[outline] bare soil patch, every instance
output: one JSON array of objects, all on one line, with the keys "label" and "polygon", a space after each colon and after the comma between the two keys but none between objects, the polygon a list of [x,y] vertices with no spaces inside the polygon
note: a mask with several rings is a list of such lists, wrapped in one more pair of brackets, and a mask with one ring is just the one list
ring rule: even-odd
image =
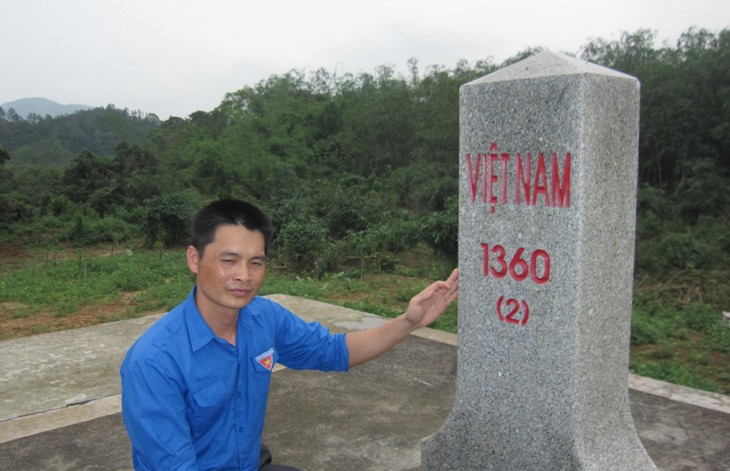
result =
[{"label": "bare soil patch", "polygon": [[52,332],[95,325],[113,320],[139,316],[152,313],[146,313],[130,315],[130,308],[135,305],[134,297],[137,293],[125,293],[124,299],[109,303],[83,306],[71,314],[61,316],[47,310],[35,311],[27,315],[22,314],[27,307],[19,303],[6,302],[0,304],[0,340],[5,340],[43,333]]}]

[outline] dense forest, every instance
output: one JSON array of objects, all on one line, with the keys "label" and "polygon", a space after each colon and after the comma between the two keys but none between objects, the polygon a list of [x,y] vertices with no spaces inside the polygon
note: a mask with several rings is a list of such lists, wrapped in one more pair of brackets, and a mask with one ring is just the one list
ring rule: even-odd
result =
[{"label": "dense forest", "polygon": [[[0,241],[39,245],[143,242],[149,246],[172,246],[186,243],[190,215],[205,201],[225,195],[253,200],[271,213],[279,232],[274,247],[277,260],[291,269],[315,275],[356,267],[371,270],[389,270],[398,264],[398,256],[418,246],[455,263],[457,252],[458,200],[458,93],[461,85],[539,51],[531,48],[498,65],[490,60],[421,69],[414,58],[408,62],[405,76],[390,65],[379,66],[373,73],[339,74],[322,69],[307,73],[295,70],[228,93],[217,108],[161,121],[155,116],[108,106],[56,118],[36,116],[22,118],[10,110],[0,110]],[[707,289],[728,284],[730,245],[730,31],[687,30],[674,45],[657,46],[652,30],[623,33],[618,40],[593,39],[579,50],[579,57],[638,77],[641,82],[640,164],[637,236],[637,279],[646,276],[689,279],[688,295],[726,311],[730,306],[728,289]]]}]

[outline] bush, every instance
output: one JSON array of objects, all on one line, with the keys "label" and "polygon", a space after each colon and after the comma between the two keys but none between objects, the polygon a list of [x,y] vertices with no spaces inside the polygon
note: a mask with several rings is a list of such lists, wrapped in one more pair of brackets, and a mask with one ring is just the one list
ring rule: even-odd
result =
[{"label": "bush", "polygon": [[452,260],[456,261],[458,254],[458,198],[454,196],[446,200],[446,207],[443,211],[437,212],[433,212],[423,218],[420,233],[420,240],[429,245],[436,252]]},{"label": "bush", "polygon": [[631,346],[650,344],[662,345],[673,339],[683,339],[687,336],[686,328],[682,321],[681,313],[669,304],[663,303],[637,291],[634,301],[631,323]]},{"label": "bush", "polygon": [[640,309],[634,309],[631,321],[631,331],[630,342],[632,346],[636,346],[648,344],[656,344],[661,342],[666,337],[660,326],[644,311]]},{"label": "bush", "polygon": [[57,195],[50,198],[49,203],[49,209],[52,215],[57,216],[69,213],[74,205],[70,199],[64,195]]},{"label": "bush", "polygon": [[730,326],[719,311],[711,306],[703,303],[694,303],[685,307],[681,312],[684,324],[689,328],[704,334],[705,338],[705,348],[711,351],[730,353]]},{"label": "bush", "polygon": [[310,272],[317,269],[318,261],[328,244],[327,235],[327,230],[321,220],[314,218],[305,221],[298,218],[290,221],[278,231],[277,242],[278,252],[283,258],[292,264],[295,269]]},{"label": "bush", "polygon": [[693,303],[684,307],[681,312],[683,324],[689,328],[700,332],[709,333],[715,328],[718,323],[722,322],[722,315],[716,310],[712,308],[713,307],[700,302],[698,303]]},{"label": "bush", "polygon": [[152,247],[161,242],[165,247],[170,247],[188,242],[190,237],[190,227],[192,219],[196,213],[203,205],[203,199],[194,189],[155,196],[145,202],[143,229],[146,239],[146,246]]},{"label": "bush", "polygon": [[87,246],[96,244],[117,243],[135,238],[138,234],[139,228],[120,219],[112,216],[101,218],[89,218],[79,213],[75,217],[60,235],[60,239],[71,242],[77,246]]}]

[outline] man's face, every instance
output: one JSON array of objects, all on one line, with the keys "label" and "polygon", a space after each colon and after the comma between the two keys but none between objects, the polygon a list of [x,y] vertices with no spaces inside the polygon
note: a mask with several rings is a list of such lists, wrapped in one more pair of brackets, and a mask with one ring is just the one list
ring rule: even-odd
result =
[{"label": "man's face", "polygon": [[203,316],[218,315],[235,315],[256,296],[265,276],[265,254],[264,235],[259,231],[251,231],[240,225],[221,225],[216,230],[214,240],[206,246],[202,255],[192,246],[188,247],[187,257],[190,270],[196,274],[197,286],[196,303]]}]

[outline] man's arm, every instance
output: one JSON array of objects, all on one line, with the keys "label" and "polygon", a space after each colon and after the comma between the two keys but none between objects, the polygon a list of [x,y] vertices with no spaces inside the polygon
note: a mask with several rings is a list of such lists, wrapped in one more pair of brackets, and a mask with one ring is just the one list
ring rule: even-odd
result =
[{"label": "man's arm", "polygon": [[371,360],[381,355],[401,341],[416,329],[424,327],[435,321],[458,296],[458,269],[455,269],[446,281],[438,281],[432,284],[411,299],[406,313],[378,327],[362,331],[347,333],[346,338],[347,345],[349,352],[349,366],[353,367]]},{"label": "man's arm", "polygon": [[147,362],[134,362],[131,366],[125,363],[122,367],[122,416],[132,444],[133,463],[136,470],[182,470],[189,471],[198,470],[195,452],[186,418],[186,410],[180,387]]}]

